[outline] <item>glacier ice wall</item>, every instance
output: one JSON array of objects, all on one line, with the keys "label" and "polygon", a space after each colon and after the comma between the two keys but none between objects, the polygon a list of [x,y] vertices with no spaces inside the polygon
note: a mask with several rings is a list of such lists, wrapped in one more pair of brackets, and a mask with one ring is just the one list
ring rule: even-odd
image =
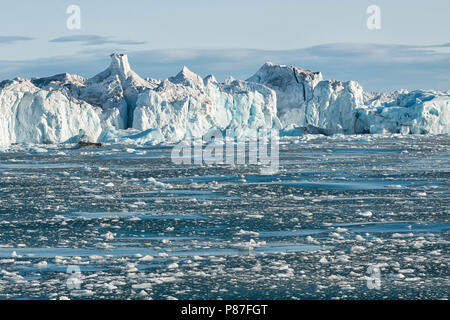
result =
[{"label": "glacier ice wall", "polygon": [[426,134],[450,134],[450,93],[420,90],[411,92],[377,93],[365,92],[357,82],[349,81],[324,80],[321,73],[313,72],[296,67],[266,63],[251,77],[245,81],[229,79],[220,84],[212,75],[202,78],[185,67],[176,76],[163,80],[143,79],[131,70],[126,54],[111,54],[111,64],[106,70],[89,79],[77,75],[61,74],[45,78],[17,79],[0,82],[0,145],[8,145],[16,143],[54,143],[75,142],[80,140],[146,143],[175,142],[187,137],[200,137],[213,128],[221,130],[231,130],[237,135],[247,135],[256,130],[276,129],[297,134],[305,133],[346,134],[377,133]]},{"label": "glacier ice wall", "polygon": [[278,115],[283,127],[304,126],[306,123],[306,105],[313,99],[315,86],[322,80],[322,74],[318,72],[313,72],[296,67],[281,65],[276,65],[270,62],[266,62],[257,73],[246,81],[253,82],[262,84],[276,91],[277,100],[277,109]]},{"label": "glacier ice wall", "polygon": [[363,91],[361,86],[357,83],[353,81],[346,82],[326,80],[318,83],[313,92],[313,97],[307,105],[305,115],[305,120],[306,124],[323,129],[331,133],[343,133],[347,134],[356,133],[355,128],[355,116],[357,108],[363,105]]},{"label": "glacier ice wall", "polygon": [[69,142],[77,137],[96,141],[99,137],[102,131],[101,121],[97,112],[92,106],[69,98],[63,92],[42,90],[33,85],[30,81],[18,79],[8,83],[3,83],[0,87],[0,145],[8,145],[14,143],[58,143]]},{"label": "glacier ice wall", "polygon": [[177,141],[187,137],[201,137],[211,129],[216,128],[220,130],[233,129],[240,133],[250,130],[281,128],[277,117],[276,100],[276,95],[274,91],[262,85],[236,80],[221,84],[217,83],[213,77],[202,78],[185,68],[175,77],[161,82],[157,88],[147,90],[139,95],[134,112],[133,128],[144,131],[152,129],[153,134],[169,142]]},{"label": "glacier ice wall", "polygon": [[450,133],[450,94],[436,91],[430,91],[418,90],[409,93],[407,92],[399,93],[395,100],[383,103],[379,106],[375,107],[369,107],[358,109],[357,116],[356,131],[360,133],[391,133],[414,134],[435,134]]}]

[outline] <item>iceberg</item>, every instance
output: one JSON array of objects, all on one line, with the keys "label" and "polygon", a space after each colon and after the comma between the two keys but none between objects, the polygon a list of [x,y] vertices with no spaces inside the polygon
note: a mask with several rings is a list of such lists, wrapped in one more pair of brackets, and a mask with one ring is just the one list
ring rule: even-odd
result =
[{"label": "iceberg", "polygon": [[276,95],[274,91],[262,85],[238,80],[228,81],[221,84],[217,83],[213,76],[209,76],[204,79],[184,67],[179,74],[162,82],[155,88],[149,88],[139,95],[134,111],[133,128],[141,131],[152,130],[152,135],[166,142],[175,142],[187,137],[200,138],[212,129],[227,130],[234,130],[242,135],[247,131],[255,130],[280,129],[281,126],[277,116]]},{"label": "iceberg", "polygon": [[85,102],[102,110],[99,115],[104,126],[119,129],[125,129],[129,127],[131,122],[133,108],[136,102],[138,94],[146,88],[152,87],[152,84],[138,76],[130,67],[127,55],[114,53],[110,56],[112,60],[109,68],[89,79],[84,79],[83,77],[65,74],[46,78],[34,79],[32,81],[35,85],[44,90],[57,90],[65,93],[72,98]]},{"label": "iceberg", "polygon": [[237,136],[248,136],[256,131],[281,130],[283,135],[320,134],[360,134],[389,133],[412,134],[450,134],[450,92],[418,90],[411,92],[405,90],[391,93],[364,92],[362,87],[355,81],[324,80],[322,74],[293,66],[279,65],[267,62],[251,77],[244,81],[230,78],[221,83],[211,75],[203,78],[185,67],[175,76],[162,80],[149,78],[143,79],[132,70],[126,55],[114,53],[108,68],[89,79],[76,75],[64,74],[41,78],[7,80],[0,83],[0,145],[5,146],[18,143],[67,143],[80,141],[142,143],[172,143],[188,138],[200,138],[212,129],[231,130]]},{"label": "iceberg", "polygon": [[38,144],[71,142],[77,139],[85,138],[94,141],[98,140],[102,132],[102,126],[98,111],[95,107],[66,95],[64,91],[54,90],[44,90],[37,87],[29,80],[17,79],[0,84],[0,144],[5,146],[15,143],[33,143]]},{"label": "iceberg", "polygon": [[256,74],[247,80],[263,84],[276,91],[278,115],[284,129],[291,132],[295,128],[301,128],[305,131],[311,132],[313,127],[320,132],[335,133],[355,133],[354,129],[356,109],[364,105],[363,92],[362,87],[354,81],[344,82],[340,81],[324,80],[320,72],[314,72],[296,67],[283,65],[275,65],[269,62],[264,65]]},{"label": "iceberg", "polygon": [[409,93],[405,91],[398,93],[394,100],[382,102],[379,106],[371,106],[357,110],[357,128],[356,133],[379,133],[424,134],[446,134],[450,133],[450,94],[436,91],[431,91],[417,90]]}]

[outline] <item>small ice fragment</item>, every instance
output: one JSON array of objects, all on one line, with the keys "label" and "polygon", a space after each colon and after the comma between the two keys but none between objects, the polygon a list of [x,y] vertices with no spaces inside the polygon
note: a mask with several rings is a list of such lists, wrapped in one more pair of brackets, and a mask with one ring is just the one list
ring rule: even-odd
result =
[{"label": "small ice fragment", "polygon": [[36,264],[35,265],[36,268],[41,269],[46,268],[48,264],[47,261],[42,261]]},{"label": "small ice fragment", "polygon": [[322,257],[319,261],[319,263],[324,264],[328,264],[328,259],[327,261],[326,257]]},{"label": "small ice fragment", "polygon": [[137,295],[140,297],[144,297],[148,296],[147,292],[145,290],[141,290],[139,294]]},{"label": "small ice fragment", "polygon": [[365,217],[371,217],[373,215],[371,211],[366,211],[364,212],[360,212],[359,215]]},{"label": "small ice fragment", "polygon": [[360,253],[366,250],[365,249],[365,248],[361,246],[354,246],[351,248],[351,252],[354,253]]},{"label": "small ice fragment", "polygon": [[113,232],[108,231],[104,236],[105,239],[109,241],[113,240],[115,238],[115,234],[111,233]]},{"label": "small ice fragment", "polygon": [[176,269],[180,266],[176,263],[173,263],[168,265],[168,269]]},{"label": "small ice fragment", "polygon": [[147,255],[139,259],[141,261],[151,261],[155,258],[151,257],[153,256]]}]

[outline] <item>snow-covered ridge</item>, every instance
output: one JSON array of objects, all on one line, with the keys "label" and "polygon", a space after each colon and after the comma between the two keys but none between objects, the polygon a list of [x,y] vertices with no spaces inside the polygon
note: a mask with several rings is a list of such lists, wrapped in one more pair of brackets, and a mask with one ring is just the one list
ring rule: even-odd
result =
[{"label": "snow-covered ridge", "polygon": [[278,65],[268,62],[247,81],[229,79],[220,84],[212,75],[202,78],[185,67],[175,76],[164,80],[144,79],[132,71],[126,55],[114,53],[109,67],[89,80],[77,75],[63,74],[42,78],[8,80],[0,83],[0,145],[8,145],[16,143],[60,143],[84,140],[146,143],[175,142],[187,137],[200,137],[213,128],[224,130],[232,129],[238,135],[245,135],[254,130],[277,129],[288,135],[307,133],[336,133],[353,134],[363,133],[450,134],[450,93],[420,90],[409,93],[405,91],[388,94],[364,92],[361,86],[353,81],[346,82],[322,79],[322,74],[292,66]]}]

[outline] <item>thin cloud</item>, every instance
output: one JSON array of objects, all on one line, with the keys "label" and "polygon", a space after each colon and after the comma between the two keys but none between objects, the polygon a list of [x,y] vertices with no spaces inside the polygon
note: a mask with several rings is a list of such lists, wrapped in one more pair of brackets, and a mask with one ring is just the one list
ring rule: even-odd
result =
[{"label": "thin cloud", "polygon": [[0,45],[4,45],[13,44],[17,42],[34,40],[34,38],[21,36],[0,36]]},{"label": "thin cloud", "polygon": [[147,43],[143,41],[123,40],[116,40],[112,37],[96,35],[74,35],[72,36],[65,36],[56,38],[49,41],[55,43],[66,43],[77,42],[87,46],[97,46],[106,44],[127,45],[141,45]]},{"label": "thin cloud", "polygon": [[360,82],[366,90],[389,91],[403,88],[410,89],[427,89],[450,90],[450,82],[447,76],[450,72],[450,53],[427,46],[382,45],[372,44],[359,44],[345,43],[343,44],[329,44],[301,49],[277,51],[246,49],[203,50],[158,50],[129,52],[130,60],[137,72],[157,78],[163,78],[175,73],[184,65],[203,76],[212,73],[219,79],[223,80],[230,75],[239,79],[246,79],[256,72],[264,62],[269,61],[280,64],[294,65],[314,71],[321,71],[326,79],[353,80]]},{"label": "thin cloud", "polygon": [[450,42],[448,43],[446,43],[438,45],[432,46],[433,47],[450,47]]},{"label": "thin cloud", "polygon": [[[416,89],[434,89],[446,91],[450,89],[450,52],[440,45],[414,46],[361,43],[341,43],[339,44],[327,44],[295,50],[282,50],[278,51],[250,49],[184,49],[125,51],[129,56],[130,65],[140,76],[163,79],[178,73],[183,65],[202,76],[214,74],[219,81],[231,76],[238,79],[246,79],[252,75],[268,60],[279,64],[293,65],[314,71],[321,71],[325,79],[352,80],[359,81],[367,91],[390,91],[403,88],[411,90]],[[42,76],[65,72],[74,73],[89,77],[105,69],[109,63],[109,54],[118,49],[104,45],[100,47],[88,46],[75,56],[58,57],[58,59],[50,58],[32,61],[0,61],[0,79],[4,78]]]}]

